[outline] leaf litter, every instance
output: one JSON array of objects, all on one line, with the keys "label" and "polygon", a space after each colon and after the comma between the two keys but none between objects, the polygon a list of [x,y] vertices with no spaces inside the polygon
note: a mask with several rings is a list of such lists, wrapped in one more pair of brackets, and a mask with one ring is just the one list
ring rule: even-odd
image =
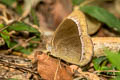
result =
[{"label": "leaf litter", "polygon": [[[22,0],[18,1],[14,0],[8,0],[11,2],[7,2],[7,0],[3,0],[1,1],[0,2],[0,23],[2,26],[0,30],[0,35],[1,33],[0,40],[0,79],[16,79],[21,80],[19,79],[25,80],[29,80],[31,79],[36,80],[40,80],[44,79],[49,80],[77,80],[81,79],[96,80],[107,79],[108,77],[101,76],[104,75],[102,74],[106,75],[106,73],[99,73],[100,75],[96,74],[93,65],[88,65],[87,67],[81,68],[79,66],[72,64],[72,65],[63,61],[53,57],[54,56],[47,55],[45,44],[50,41],[51,37],[52,35],[53,37],[53,33],[56,28],[66,16],[72,12],[72,8],[75,6],[80,4],[81,3],[79,2],[84,2],[84,0],[78,1],[79,3],[75,2],[73,7],[71,1],[67,0],[35,0],[38,2],[35,6],[31,4],[26,4],[30,1],[24,0],[28,2],[24,3]],[[97,36],[107,36],[111,36],[110,32],[114,36],[119,35],[115,33],[114,33],[103,27],[98,29],[99,30],[97,34],[94,35]],[[119,30],[118,25],[115,24],[115,23],[110,25],[108,21],[106,24],[113,28],[116,25],[117,30]],[[117,0],[114,5],[118,11],[119,6],[116,2],[120,2]],[[101,22],[106,22],[106,21],[99,19],[102,20],[97,22],[103,25],[103,23]],[[115,11],[114,15],[118,17],[120,16]],[[23,8],[27,7],[30,9],[22,10],[22,8]],[[40,51],[40,54],[35,54],[38,53],[34,50],[36,50]],[[102,65],[106,63],[104,62],[100,64],[97,66]],[[46,37],[46,33],[51,33],[48,35]],[[89,11],[87,15],[91,16],[89,15]],[[95,8],[91,10],[95,10]],[[90,68],[92,68],[91,70],[90,72]],[[115,17],[114,20],[116,20]],[[107,32],[104,31],[108,30],[107,31]]]}]

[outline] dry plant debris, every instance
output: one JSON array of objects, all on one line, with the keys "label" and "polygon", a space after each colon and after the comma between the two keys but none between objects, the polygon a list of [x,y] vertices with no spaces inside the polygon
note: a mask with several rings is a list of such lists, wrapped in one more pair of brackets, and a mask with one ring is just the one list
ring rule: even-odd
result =
[{"label": "dry plant debris", "polygon": [[36,67],[38,67],[38,71],[42,78],[48,80],[73,80],[72,75],[72,73],[69,66],[63,63],[58,59],[55,59],[45,54],[40,54],[42,55],[37,55],[38,62],[38,66]]},{"label": "dry plant debris", "polygon": [[[120,64],[117,62],[120,62],[119,55],[120,48],[119,39],[117,38],[112,38],[118,36],[119,38],[120,34],[120,10],[119,12],[120,6],[120,1],[118,0],[0,0],[0,80],[45,80],[43,79],[50,80],[77,80],[81,79],[92,80],[103,80],[114,79],[112,80],[120,79]],[[48,52],[46,50],[46,44],[49,46],[53,37],[54,32],[57,27],[64,19],[67,16],[72,12],[75,10],[81,10],[84,14],[85,15],[88,27],[88,33],[90,37],[112,37],[110,38],[102,38],[102,42],[101,43],[101,38],[91,38],[91,39],[94,44],[94,51],[96,56],[93,57],[91,62],[88,65],[81,67],[65,60],[65,61],[59,59],[50,55],[47,55]],[[40,55],[36,54],[36,51],[40,51]],[[102,48],[107,48],[110,50],[105,50]],[[63,36],[68,37],[64,34],[63,32]],[[70,37],[73,34],[69,34]],[[62,39],[62,37],[59,38]],[[105,55],[102,54],[105,53]],[[88,40],[83,40],[86,41]],[[73,40],[72,43],[74,42]],[[103,46],[106,45],[108,46]],[[108,51],[111,50],[113,51]]]}]

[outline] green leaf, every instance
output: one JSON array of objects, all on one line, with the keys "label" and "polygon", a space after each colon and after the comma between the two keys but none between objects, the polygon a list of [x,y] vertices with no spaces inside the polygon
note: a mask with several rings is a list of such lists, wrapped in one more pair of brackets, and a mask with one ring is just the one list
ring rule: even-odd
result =
[{"label": "green leaf", "polygon": [[40,32],[38,30],[34,28],[29,25],[22,22],[17,22],[15,23],[14,23],[8,27],[9,30],[22,31],[26,31],[35,33],[36,32]]},{"label": "green leaf", "polygon": [[105,50],[105,52],[107,56],[107,57],[112,64],[113,65],[119,70],[120,70],[120,54],[119,53],[115,53],[108,50]]},{"label": "green leaf", "polygon": [[106,57],[103,56],[98,58],[93,59],[93,62],[95,70],[100,70],[100,64],[107,59],[106,58]]},{"label": "green leaf", "polygon": [[33,20],[33,23],[38,26],[39,26],[39,22],[36,14],[35,9],[31,9],[31,16]]},{"label": "green leaf", "polygon": [[[115,67],[113,66],[108,66],[110,67],[106,66],[101,66],[100,70],[102,71],[107,70],[115,70]],[[113,75],[113,72],[106,72],[107,75]]]},{"label": "green leaf", "polygon": [[102,65],[101,70],[113,70],[115,68],[113,66],[107,67],[109,66],[103,66]]},{"label": "green leaf", "polygon": [[[22,47],[23,46],[19,46],[13,49],[20,52],[21,52],[28,55],[32,52],[32,48],[28,48],[30,47],[26,48]],[[10,48],[11,47],[13,47],[18,44],[15,42],[11,42]]]},{"label": "green leaf", "polygon": [[119,31],[120,33],[120,20],[118,19],[112,14],[103,8],[101,8],[97,6],[82,6],[84,7],[80,7],[80,11],[81,10],[87,14],[91,16],[104,23],[108,25],[108,27],[110,27],[114,29],[115,30]]},{"label": "green leaf", "polygon": [[1,2],[9,6],[10,6],[15,2],[18,0],[0,0],[0,2]]},{"label": "green leaf", "polygon": [[7,80],[17,80],[19,79],[11,78],[9,79]]},{"label": "green leaf", "polygon": [[118,76],[113,79],[109,79],[112,80],[120,80],[120,76]]},{"label": "green leaf", "polygon": [[8,7],[12,7],[10,8],[14,9],[12,5],[13,5],[16,1],[17,5],[15,9],[16,12],[21,15],[23,13],[22,6],[20,3],[17,3],[18,0],[0,0],[0,2],[8,6]]},{"label": "green leaf", "polygon": [[19,3],[15,9],[16,12],[21,15],[23,13],[23,9],[21,5]]},{"label": "green leaf", "polygon": [[78,5],[84,1],[86,0],[72,0],[73,5]]},{"label": "green leaf", "polygon": [[32,50],[32,48],[28,48],[26,49],[24,48],[19,51],[28,55],[31,54]]},{"label": "green leaf", "polygon": [[[0,34],[3,39],[4,39],[7,44],[8,47],[10,47],[10,38],[9,34],[7,30],[3,30]],[[0,29],[4,27],[4,25],[2,24],[0,24]],[[3,32],[3,33],[2,34],[2,32]]]}]

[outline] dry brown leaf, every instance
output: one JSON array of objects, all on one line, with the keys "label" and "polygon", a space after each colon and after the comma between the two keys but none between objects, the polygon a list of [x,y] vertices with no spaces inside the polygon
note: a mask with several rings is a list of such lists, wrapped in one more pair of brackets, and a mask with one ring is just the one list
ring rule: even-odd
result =
[{"label": "dry brown leaf", "polygon": [[96,74],[88,72],[82,72],[78,75],[82,76],[81,75],[85,77],[89,80],[100,80],[100,79]]},{"label": "dry brown leaf", "polygon": [[[76,65],[70,65],[70,67],[73,74],[78,68],[78,66]],[[80,69],[80,68],[79,67],[79,69]]]},{"label": "dry brown leaf", "polygon": [[120,0],[115,0],[115,7],[116,11],[120,14]]},{"label": "dry brown leaf", "polygon": [[37,55],[38,65],[37,70],[38,68],[38,72],[43,79],[50,80],[72,80],[72,72],[70,71],[70,67],[66,65],[61,62],[59,62],[59,60],[53,58],[45,54],[40,54],[42,55]]},{"label": "dry brown leaf", "polygon": [[[72,72],[75,73],[74,75],[77,76],[79,76],[73,80],[79,80],[83,78],[85,78],[89,80],[100,80],[100,79],[96,74],[88,72],[83,72],[81,68],[77,68],[79,67],[75,65],[71,65],[70,67]],[[78,73],[76,75],[75,70],[77,70]]]},{"label": "dry brown leaf", "polygon": [[89,80],[100,80],[100,79],[96,74],[88,72],[83,72],[80,67],[78,70],[79,74],[74,74],[77,76],[79,76],[75,79],[73,80],[78,80],[82,78],[85,78]]},{"label": "dry brown leaf", "polygon": [[94,34],[100,29],[101,25],[101,23],[95,19],[91,17],[86,15],[86,19],[88,26],[88,34],[90,35]]},{"label": "dry brown leaf", "polygon": [[[54,16],[53,15],[54,18],[55,26],[58,26],[63,19],[64,17],[68,16],[68,13],[69,15],[72,11],[72,5],[70,1],[71,0],[56,0],[56,2],[52,11],[52,13]],[[67,5],[66,6],[66,4],[67,4]]]},{"label": "dry brown leaf", "polygon": [[103,27],[102,26],[98,32],[97,32],[96,36],[101,37],[115,37],[116,35],[113,31],[109,31],[105,28]]},{"label": "dry brown leaf", "polygon": [[70,0],[51,0],[47,1],[49,0],[44,0],[44,4],[39,5],[39,11],[37,15],[38,15],[41,27],[46,27],[52,30],[55,30],[56,28],[63,19],[65,17],[72,12],[72,4]]}]

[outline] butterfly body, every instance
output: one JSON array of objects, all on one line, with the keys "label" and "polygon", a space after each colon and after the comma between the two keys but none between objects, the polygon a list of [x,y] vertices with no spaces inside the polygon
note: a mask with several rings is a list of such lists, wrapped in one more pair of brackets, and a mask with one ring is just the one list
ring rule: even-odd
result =
[{"label": "butterfly body", "polygon": [[63,20],[56,30],[54,34],[53,38],[51,42],[51,50],[50,50],[52,55],[56,57],[58,57],[66,61],[67,62],[68,62],[79,65],[79,66],[83,66],[89,63],[92,57],[93,53],[93,48],[91,39],[88,34],[87,31],[87,26],[84,14],[80,11],[75,11],[71,13],[68,17]]}]

